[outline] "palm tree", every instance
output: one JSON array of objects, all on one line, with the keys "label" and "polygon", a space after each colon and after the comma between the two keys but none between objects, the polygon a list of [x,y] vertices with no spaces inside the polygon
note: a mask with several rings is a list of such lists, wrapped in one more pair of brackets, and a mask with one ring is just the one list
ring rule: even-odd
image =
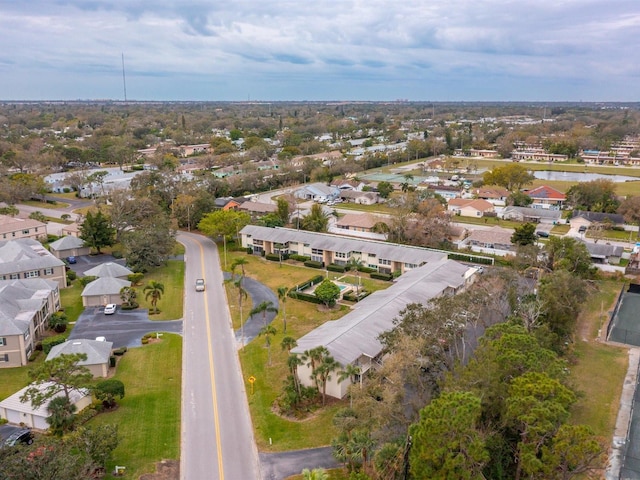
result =
[{"label": "palm tree", "polygon": [[294,354],[290,354],[287,360],[287,365],[290,371],[291,376],[292,376],[295,387],[298,397],[300,397],[301,393],[300,383],[298,378],[297,371],[297,367],[303,364],[302,358],[299,356]]},{"label": "palm tree", "polygon": [[356,301],[359,301],[360,285],[361,282],[360,271],[359,269],[364,266],[364,262],[360,259],[355,257],[350,257],[347,264],[350,269],[355,269],[355,274],[357,278]]},{"label": "palm tree", "polygon": [[142,289],[145,294],[145,301],[150,299],[152,307],[154,308],[154,313],[160,313],[157,307],[157,303],[161,298],[164,292],[164,286],[163,284],[153,280],[152,280]]},{"label": "palm tree", "polygon": [[313,373],[319,381],[322,386],[322,404],[325,405],[326,401],[326,386],[328,382],[331,378],[331,374],[339,368],[340,364],[331,356],[328,355],[323,357],[322,362],[318,366]]},{"label": "palm tree", "polygon": [[297,346],[297,342],[293,337],[289,336],[285,336],[282,340],[281,343],[281,347],[284,352],[285,348],[290,354],[291,349]]},{"label": "palm tree", "polygon": [[231,270],[232,274],[235,274],[235,271],[238,266],[241,267],[241,277],[245,277],[245,267],[249,262],[246,258],[242,257],[240,257],[235,259],[231,266]]},{"label": "palm tree", "polygon": [[278,309],[273,306],[273,302],[269,301],[264,301],[255,307],[250,311],[250,315],[252,316],[256,314],[262,313],[263,323],[264,327],[267,325],[266,320],[266,316],[267,312],[278,313]]},{"label": "palm tree", "polygon": [[244,329],[243,331],[244,324],[243,315],[242,302],[243,298],[247,299],[248,295],[247,292],[242,286],[242,276],[235,280],[233,277],[226,282],[232,283],[232,285],[237,289],[238,295],[239,313],[240,317],[241,331],[241,338],[242,348],[244,348]]},{"label": "palm tree", "polygon": [[287,334],[286,333],[287,324],[286,321],[286,305],[287,295],[289,291],[289,288],[285,286],[282,286],[277,288],[278,297],[282,305],[283,315],[283,333]]},{"label": "palm tree", "polygon": [[403,176],[405,181],[401,184],[401,190],[406,193],[408,191],[412,188],[412,187],[409,182],[414,180],[414,176],[411,174],[406,174]]},{"label": "palm tree", "polygon": [[[360,367],[356,366],[352,364],[347,364],[342,371],[338,372],[338,382],[341,382],[347,379],[349,379],[352,385],[354,382],[354,380],[357,375],[360,375],[361,371]],[[350,408],[353,408],[352,396],[349,390],[350,403]],[[349,385],[349,389],[352,387]]]},{"label": "palm tree", "polygon": [[328,474],[323,468],[317,468],[312,470],[305,469],[301,472],[304,480],[328,480],[329,478]]},{"label": "palm tree", "polygon": [[46,420],[49,424],[53,433],[58,436],[62,436],[64,432],[70,430],[74,423],[75,419],[75,413],[77,408],[74,404],[70,402],[68,398],[64,396],[60,396],[52,399],[48,404],[47,409],[50,415]]},{"label": "palm tree", "polygon": [[262,327],[259,333],[259,336],[265,335],[265,345],[268,350],[268,365],[271,366],[271,336],[277,333],[276,328],[271,325],[266,325]]}]

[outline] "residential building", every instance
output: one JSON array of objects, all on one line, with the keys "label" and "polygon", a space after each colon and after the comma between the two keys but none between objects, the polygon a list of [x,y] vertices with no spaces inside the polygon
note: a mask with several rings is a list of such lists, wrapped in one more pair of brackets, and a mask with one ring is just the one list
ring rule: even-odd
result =
[{"label": "residential building", "polygon": [[[453,295],[463,290],[475,277],[476,269],[454,261],[442,256],[399,277],[395,283],[386,290],[377,291],[357,304],[356,308],[339,320],[329,321],[300,338],[291,353],[301,355],[313,348],[324,346],[332,357],[343,367],[349,364],[359,367],[361,374],[354,379],[357,383],[370,370],[378,368],[384,360],[383,347],[378,337],[381,333],[391,330],[394,326],[394,320],[409,303],[426,304],[430,299],[443,295]],[[336,398],[344,398],[352,379],[340,381],[338,375],[332,375],[326,385],[326,394]],[[297,368],[298,379],[306,386],[313,386],[310,368],[304,364]]]},{"label": "residential building", "polygon": [[[434,194],[438,195],[448,200],[460,197],[463,190],[460,186],[450,185],[429,184],[427,187],[427,190]],[[423,187],[418,187],[419,190]]]},{"label": "residential building", "polygon": [[14,367],[27,365],[29,358],[35,349],[35,343],[45,334],[50,316],[60,309],[59,285],[56,281],[41,279],[23,279],[19,280],[0,280],[0,367]]},{"label": "residential building", "polygon": [[57,259],[63,259],[72,256],[82,256],[89,255],[91,251],[90,247],[85,245],[83,240],[75,236],[67,235],[69,236],[64,236],[53,242],[49,246],[51,252]]},{"label": "residential building", "polygon": [[[111,277],[125,279],[134,272],[128,268],[124,266],[114,262],[105,262],[92,268],[85,271],[84,274],[86,276],[91,276],[100,278],[103,277]],[[107,303],[113,303],[112,301]]]},{"label": "residential building", "polygon": [[271,203],[267,203],[250,201],[245,201],[238,206],[237,210],[246,212],[250,214],[253,219],[259,218],[270,213],[275,213],[277,210],[277,205]]},{"label": "residential building", "polygon": [[[46,382],[39,384],[33,383],[27,386],[0,402],[0,418],[7,419],[9,423],[17,425],[24,425],[30,428],[43,431],[48,430],[49,426],[46,420],[50,415],[47,402],[38,407],[34,407],[31,402],[21,402],[21,398],[29,388],[36,386],[42,393],[51,386],[53,382]],[[80,390],[71,390],[70,395],[71,402],[76,408],[76,414],[91,404],[92,398],[90,391],[85,389]],[[63,396],[65,392],[61,391],[53,397]]]},{"label": "residential building", "polygon": [[319,183],[306,184],[294,192],[294,197],[306,200],[312,200],[316,201],[324,199],[325,200],[333,200],[339,197],[340,193],[341,193],[339,188],[317,182]]},{"label": "residential building", "polygon": [[535,208],[562,209],[566,200],[566,195],[559,191],[549,186],[541,186],[524,192],[533,200],[531,207]]},{"label": "residential building", "polygon": [[514,150],[511,154],[511,158],[515,161],[539,161],[548,162],[565,161],[568,159],[568,155],[558,154],[554,154],[548,153],[543,149],[530,149],[526,150]]},{"label": "residential building", "polygon": [[510,194],[509,190],[499,187],[481,187],[479,188],[475,188],[470,191],[476,198],[485,200],[491,203],[496,206],[502,206],[506,205],[506,201]]},{"label": "residential building", "polygon": [[484,149],[455,149],[454,154],[456,156],[470,157],[483,158],[500,158],[500,154],[496,150]]},{"label": "residential building", "polygon": [[623,215],[611,213],[595,212],[576,210],[574,210],[569,221],[572,228],[578,228],[585,225],[588,228],[595,224],[608,224],[612,226],[623,226],[625,223]]},{"label": "residential building", "polygon": [[510,253],[514,246],[510,239],[513,234],[513,231],[496,226],[488,230],[473,230],[471,234],[462,242],[459,245],[460,248],[468,247],[475,251],[487,253],[500,254]]},{"label": "residential building", "polygon": [[18,240],[0,241],[0,280],[11,280],[20,279],[41,278],[56,281],[61,289],[66,287],[66,274],[64,262],[53,255],[39,242],[29,238]]},{"label": "residential building", "polygon": [[67,341],[53,347],[47,356],[46,361],[59,357],[60,355],[83,354],[87,356],[86,360],[79,361],[78,365],[89,369],[94,377],[107,377],[109,366],[109,359],[111,354],[113,343],[107,341],[83,339],[76,339]]},{"label": "residential building", "polygon": [[47,235],[47,228],[45,223],[36,220],[13,217],[5,215],[0,215],[0,240],[12,240],[24,238],[30,238],[35,240],[46,239]]},{"label": "residential building", "polygon": [[358,204],[367,205],[373,205],[379,202],[380,198],[379,193],[371,191],[367,192],[363,192],[354,190],[346,190],[344,189],[339,191],[339,198],[344,201]]},{"label": "residential building", "polygon": [[562,213],[558,210],[524,207],[509,206],[509,207],[504,208],[501,215],[504,220],[513,220],[523,222],[536,223],[555,224],[560,222]]},{"label": "residential building", "polygon": [[495,213],[495,206],[486,200],[478,199],[470,199],[454,198],[449,200],[447,210],[461,216],[480,218],[488,214]]},{"label": "residential building", "polygon": [[63,226],[61,230],[61,234],[64,235],[70,236],[79,237],[81,232],[80,230],[80,226],[76,223],[75,222],[68,225]]},{"label": "residential building", "polygon": [[285,228],[271,228],[252,225],[247,225],[240,231],[242,246],[249,249],[254,253],[276,254],[280,253],[296,254],[308,256],[315,261],[321,262],[325,265],[333,264],[346,265],[351,258],[361,261],[363,265],[384,273],[392,273],[398,271],[402,273],[415,269],[427,263],[433,262],[447,257],[445,252],[410,246],[394,244],[380,241],[347,237],[336,235],[310,232]]},{"label": "residential building", "polygon": [[86,285],[81,295],[84,307],[99,306],[110,304],[122,305],[123,301],[120,296],[120,292],[122,288],[131,286],[132,282],[115,277],[100,277]]},{"label": "residential building", "polygon": [[381,222],[385,223],[382,218],[366,213],[347,213],[335,223],[338,230],[362,232],[373,232],[375,225]]},{"label": "residential building", "polygon": [[585,241],[584,242],[593,263],[602,264],[619,264],[625,249],[621,246],[612,245],[604,243],[597,243]]}]

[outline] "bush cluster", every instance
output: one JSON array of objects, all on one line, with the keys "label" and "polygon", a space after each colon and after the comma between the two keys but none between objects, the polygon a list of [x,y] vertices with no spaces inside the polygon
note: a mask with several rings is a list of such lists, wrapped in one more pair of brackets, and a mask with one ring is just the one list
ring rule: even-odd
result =
[{"label": "bush cluster", "polygon": [[308,260],[304,262],[304,264],[305,266],[318,269],[323,268],[324,265],[323,262],[321,262],[310,260]]},{"label": "bush cluster", "polygon": [[370,273],[370,278],[375,279],[390,281],[394,278],[392,274],[377,272],[374,272]]},{"label": "bush cluster", "polygon": [[291,298],[317,304],[321,304],[324,303],[313,294],[309,294],[301,292],[295,291],[290,291],[288,295]]},{"label": "bush cluster", "polygon": [[347,269],[344,265],[333,264],[329,264],[326,268],[328,271],[344,273]]},{"label": "bush cluster", "polygon": [[471,262],[480,264],[491,265],[493,261],[489,258],[477,257],[472,255],[455,253],[448,253],[448,259],[464,261]]},{"label": "bush cluster", "polygon": [[45,354],[48,354],[54,346],[64,343],[68,339],[63,335],[58,335],[54,336],[48,337],[42,340],[42,347]]},{"label": "bush cluster", "polygon": [[289,257],[291,259],[300,262],[305,262],[311,259],[310,258],[310,257],[302,255],[296,254],[290,254]]}]

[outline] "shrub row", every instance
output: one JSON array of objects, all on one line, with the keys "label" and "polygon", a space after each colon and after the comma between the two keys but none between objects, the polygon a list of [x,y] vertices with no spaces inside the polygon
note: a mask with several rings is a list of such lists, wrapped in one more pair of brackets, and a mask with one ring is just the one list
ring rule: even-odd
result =
[{"label": "shrub row", "polygon": [[311,259],[309,258],[311,257],[302,255],[296,254],[290,254],[289,257],[291,259],[300,262],[305,262],[309,260]]},{"label": "shrub row", "polygon": [[492,263],[492,259],[488,258],[474,256],[465,254],[453,253],[448,253],[448,259],[466,261],[480,264],[491,265]]},{"label": "shrub row", "polygon": [[282,254],[282,256],[281,256],[277,254],[266,254],[265,257],[267,260],[274,261],[286,260],[290,257],[289,256],[288,254]]},{"label": "shrub row", "polygon": [[54,336],[48,337],[42,340],[42,347],[45,354],[48,354],[54,346],[64,343],[68,339],[63,335],[58,335]]},{"label": "shrub row", "polygon": [[301,292],[295,291],[290,291],[288,295],[291,298],[317,304],[321,304],[324,303],[313,294],[309,294]]},{"label": "shrub row", "polygon": [[350,301],[355,302],[363,299],[372,293],[370,292],[362,290],[361,290],[359,295],[356,295],[356,293],[350,292],[343,295],[343,299],[347,301]]},{"label": "shrub row", "polygon": [[345,266],[336,264],[330,264],[326,267],[328,271],[339,272],[344,273],[347,269]]},{"label": "shrub row", "polygon": [[310,260],[308,260],[304,262],[304,264],[305,266],[313,268],[319,268],[317,269],[323,268],[324,265],[323,262],[321,262]]},{"label": "shrub row", "polygon": [[374,268],[362,266],[357,267],[357,269],[359,272],[366,273],[373,273],[378,271]]},{"label": "shrub row", "polygon": [[302,284],[296,285],[296,287],[291,291],[299,291],[304,290],[323,281],[325,276],[321,275],[317,275],[308,280]]},{"label": "shrub row", "polygon": [[122,356],[127,351],[127,347],[125,346],[126,347],[121,347],[117,349],[113,350],[113,355],[118,356]]},{"label": "shrub row", "polygon": [[392,274],[377,272],[373,272],[371,273],[370,274],[370,278],[375,279],[390,281],[394,278]]}]

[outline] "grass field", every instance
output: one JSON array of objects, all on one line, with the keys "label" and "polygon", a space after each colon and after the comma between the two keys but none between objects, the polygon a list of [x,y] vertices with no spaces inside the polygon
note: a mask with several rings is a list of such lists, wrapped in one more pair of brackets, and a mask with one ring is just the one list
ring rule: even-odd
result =
[{"label": "grass field", "polygon": [[59,209],[64,208],[69,206],[69,203],[58,202],[52,203],[35,200],[28,200],[20,202],[21,204],[44,209]]},{"label": "grass field", "polygon": [[183,312],[183,294],[185,262],[177,260],[169,260],[166,266],[157,269],[146,274],[142,281],[142,285],[135,287],[138,293],[138,299],[141,308],[151,308],[150,302],[145,299],[143,288],[152,280],[162,283],[164,286],[164,293],[161,299],[156,303],[161,312],[156,315],[150,315],[149,319],[156,320],[173,320],[182,318]]},{"label": "grass field", "polygon": [[623,384],[627,369],[627,349],[609,345],[595,341],[608,310],[612,308],[621,284],[615,281],[602,281],[600,285],[599,291],[591,295],[579,319],[578,327],[579,335],[575,344],[575,361],[571,368],[571,381],[580,394],[578,401],[571,411],[571,423],[591,425],[597,435],[609,440],[613,433]]},{"label": "grass field", "polygon": [[[27,366],[10,368],[3,368],[0,372],[0,400],[3,400],[29,384],[28,370],[35,364],[32,363]],[[42,354],[38,359],[43,359]]]},{"label": "grass field", "polygon": [[160,342],[146,345],[142,347],[129,349],[118,364],[117,372],[114,378],[124,382],[126,396],[118,402],[119,406],[115,411],[101,414],[90,421],[88,425],[109,424],[118,424],[119,443],[107,468],[108,473],[112,471],[115,465],[122,465],[127,467],[126,478],[137,478],[143,473],[155,471],[155,463],[163,459],[171,459],[178,460],[180,456],[180,413],[182,340],[180,336],[165,333]]},{"label": "grass field", "polygon": [[61,303],[67,317],[70,322],[75,322],[84,309],[82,302],[81,294],[84,288],[77,279],[73,281],[72,285],[64,289],[60,289]]},{"label": "grass field", "polygon": [[[239,352],[244,378],[254,375],[256,379],[253,395],[248,384],[249,404],[258,446],[261,451],[279,451],[328,445],[335,434],[332,418],[336,410],[346,405],[344,401],[332,403],[328,406],[314,412],[309,418],[299,421],[284,418],[274,413],[272,407],[279,394],[288,373],[287,364],[288,352],[282,350],[280,345],[283,335],[282,308],[272,325],[276,327],[277,333],[271,340],[271,366],[268,366],[268,351],[265,347],[265,339],[260,336]],[[281,266],[276,262],[267,261],[260,257],[238,252],[228,252],[228,265],[240,256],[247,259],[249,263],[244,267],[247,275],[265,284],[275,291],[280,286],[293,287],[324,271],[285,263]],[[327,321],[339,318],[348,313],[348,307],[342,306],[328,312],[323,311],[318,305],[288,298],[286,302],[287,326],[287,334],[297,339]],[[361,280],[363,288],[373,291],[388,287],[389,283],[370,279],[363,276]],[[237,294],[228,298],[232,315],[237,311]],[[356,285],[358,279],[353,275],[342,280]],[[329,278],[344,275],[330,271]],[[243,303],[243,311],[248,313],[248,309]],[[235,323],[235,329],[240,323]]]}]

